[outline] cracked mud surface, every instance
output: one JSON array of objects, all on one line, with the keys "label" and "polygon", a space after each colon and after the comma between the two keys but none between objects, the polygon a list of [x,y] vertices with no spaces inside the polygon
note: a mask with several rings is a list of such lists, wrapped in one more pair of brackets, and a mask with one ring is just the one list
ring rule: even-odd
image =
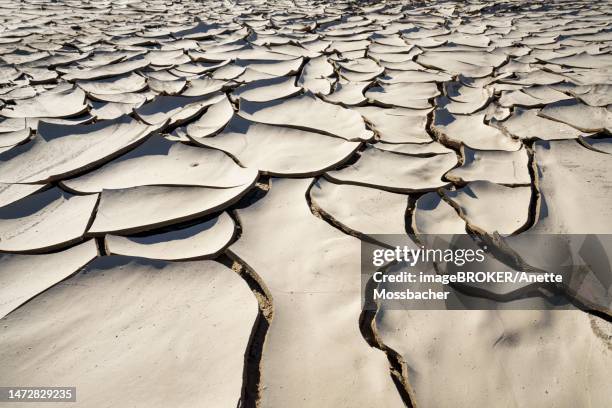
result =
[{"label": "cracked mud surface", "polygon": [[[595,311],[529,311],[521,310],[432,311],[364,310],[360,299],[360,240],[392,246],[372,234],[403,234],[410,245],[419,235],[465,233],[489,239],[499,233],[519,243],[523,233],[612,234],[612,3],[580,1],[568,3],[502,1],[442,2],[404,1],[68,1],[0,1],[0,386],[77,386],[78,402],[68,406],[204,407],[608,407],[612,402],[608,385],[612,370],[610,305],[594,305]],[[580,293],[567,293],[572,303],[583,301]]]}]

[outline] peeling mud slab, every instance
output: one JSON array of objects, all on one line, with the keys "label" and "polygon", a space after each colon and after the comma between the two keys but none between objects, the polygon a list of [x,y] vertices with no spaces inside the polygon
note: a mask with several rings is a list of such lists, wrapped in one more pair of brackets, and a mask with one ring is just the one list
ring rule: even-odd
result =
[{"label": "peeling mud slab", "polygon": [[529,158],[526,149],[522,148],[514,152],[500,151],[478,150],[471,149],[464,145],[461,150],[463,161],[462,165],[447,172],[444,177],[458,184],[466,183],[472,181],[483,180],[495,183],[507,185],[531,185],[531,178],[529,172]]},{"label": "peeling mud slab", "polygon": [[[612,164],[608,154],[588,149],[575,141],[552,141],[550,142],[537,142],[534,148],[540,198],[536,215],[536,222],[530,231],[544,233],[596,233],[607,234],[612,232],[612,224],[610,216],[611,208],[609,204],[612,199],[612,182],[608,176],[611,170]],[[582,200],[567,200],[567,191],[571,191]]]},{"label": "peeling mud slab", "polygon": [[145,186],[116,190],[103,190],[100,196],[100,201],[96,217],[88,232],[95,235],[111,232],[119,232],[125,234],[145,231],[181,222],[216,212],[225,208],[239,200],[252,186],[255,182],[255,177],[251,183],[231,188],[185,187]]},{"label": "peeling mud slab", "polygon": [[50,254],[36,255],[0,255],[0,300],[0,319],[33,297],[65,279],[98,256],[96,245],[92,239],[84,243],[63,251]]},{"label": "peeling mud slab", "polygon": [[[404,406],[389,373],[387,360],[383,353],[370,347],[361,336],[358,323],[360,311],[360,281],[354,278],[359,269],[359,259],[353,255],[359,251],[359,240],[343,234],[311,214],[305,200],[305,195],[312,180],[273,179],[269,193],[261,200],[249,207],[238,211],[238,216],[244,232],[237,242],[230,246],[229,251],[253,269],[261,278],[273,301],[274,315],[267,333],[261,359],[260,406],[290,406],[313,407],[342,405],[355,406]],[[345,373],[345,367],[352,367],[350,376]],[[295,370],[295,363],[302,369]]]},{"label": "peeling mud slab", "polygon": [[106,235],[105,240],[105,248],[109,254],[130,256],[164,260],[187,260],[197,258],[213,258],[221,252],[230,242],[235,232],[235,223],[227,213],[223,212],[220,216],[191,226],[160,233],[135,236],[128,236]]},{"label": "peeling mud slab", "polygon": [[[145,404],[152,407],[187,406],[204,402],[211,406],[235,406],[241,395],[244,355],[258,311],[257,300],[244,281],[233,270],[213,261],[171,263],[116,256],[99,258],[80,273],[46,291],[33,300],[2,319],[3,330],[0,334],[0,353],[5,369],[0,374],[0,382],[34,386],[48,382],[51,377],[56,384],[70,384],[78,389],[78,403],[83,406],[138,405]],[[150,390],[170,386],[174,391],[162,399]],[[48,353],[49,345],[57,345],[54,353]]]},{"label": "peeling mud slab", "polygon": [[457,157],[452,153],[436,155],[429,157],[408,156],[380,150],[370,147],[363,151],[356,163],[342,169],[328,172],[327,176],[335,182],[362,185],[400,193],[433,190],[450,184],[442,180],[442,175],[457,164]]},{"label": "peeling mud slab", "polygon": [[9,205],[0,208],[0,251],[18,253],[47,251],[68,246],[82,239],[88,227],[98,200],[98,194],[79,196],[66,193],[56,187],[51,189],[23,198]]},{"label": "peeling mud slab", "polygon": [[455,191],[442,190],[443,193],[457,209],[460,215],[465,219],[469,226],[476,230],[491,233],[496,232],[503,235],[509,235],[526,226],[529,219],[529,206],[531,199],[531,187],[509,187],[485,181],[474,181]]},{"label": "peeling mud slab", "polygon": [[61,182],[62,186],[69,190],[81,193],[91,193],[114,189],[122,189],[140,186],[168,185],[173,186],[193,186],[227,188],[239,186],[252,181],[258,170],[242,168],[235,163],[231,158],[222,152],[210,149],[200,148],[172,142],[158,136],[154,135],[142,144],[126,154],[106,164],[100,168],[73,179],[66,180]]},{"label": "peeling mud slab", "polygon": [[48,123],[41,123],[38,128],[38,136],[26,143],[0,155],[0,182],[9,183],[29,183],[42,182],[60,179],[88,169],[96,165],[104,162],[132,148],[151,134],[157,128],[139,122],[127,115],[112,121],[104,121],[91,125],[60,125]]},{"label": "peeling mud slab", "polygon": [[331,222],[360,236],[380,235],[381,234],[402,235],[406,234],[406,215],[409,197],[404,195],[367,187],[344,184],[335,184],[321,177],[312,186],[310,190],[311,203],[315,208],[329,218]]},{"label": "peeling mud slab", "polygon": [[360,146],[360,142],[350,142],[343,139],[309,131],[289,127],[268,125],[254,122],[235,116],[222,133],[214,137],[200,139],[199,144],[224,151],[236,158],[242,165],[258,169],[265,174],[281,176],[310,176],[323,173],[330,168],[334,168],[349,158]]},{"label": "peeling mud slab", "polygon": [[[611,358],[606,341],[593,330],[593,326],[609,328],[609,323],[580,311],[528,311],[524,310],[460,311],[437,310],[428,311],[381,310],[376,314],[376,330],[382,342],[400,354],[404,363],[404,375],[411,385],[411,395],[417,406],[479,406],[514,407],[518,405],[530,406],[535,402],[567,408],[592,404],[606,404],[609,397],[604,384]],[[584,384],[584,392],[572,392],[576,382]],[[465,387],[465,380],[481,391],[474,393]],[[544,371],[537,369],[526,370],[525,367],[547,367]],[[457,381],[457,373],[461,373],[462,381]],[[561,354],[572,358],[560,358]],[[442,389],[438,382],[446,384]]]}]

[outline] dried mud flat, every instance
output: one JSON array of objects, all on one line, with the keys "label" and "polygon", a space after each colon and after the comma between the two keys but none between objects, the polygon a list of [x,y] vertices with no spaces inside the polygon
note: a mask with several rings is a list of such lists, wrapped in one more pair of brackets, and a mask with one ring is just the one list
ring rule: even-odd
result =
[{"label": "dried mud flat", "polygon": [[611,2],[518,2],[130,1],[0,1],[0,386],[77,386],[77,402],[65,406],[128,407],[607,407],[612,405],[609,383],[612,372],[610,304],[596,312],[492,310],[462,311],[363,311],[360,300],[359,243],[374,234],[470,233],[474,236],[524,233],[612,233],[612,35]]}]

